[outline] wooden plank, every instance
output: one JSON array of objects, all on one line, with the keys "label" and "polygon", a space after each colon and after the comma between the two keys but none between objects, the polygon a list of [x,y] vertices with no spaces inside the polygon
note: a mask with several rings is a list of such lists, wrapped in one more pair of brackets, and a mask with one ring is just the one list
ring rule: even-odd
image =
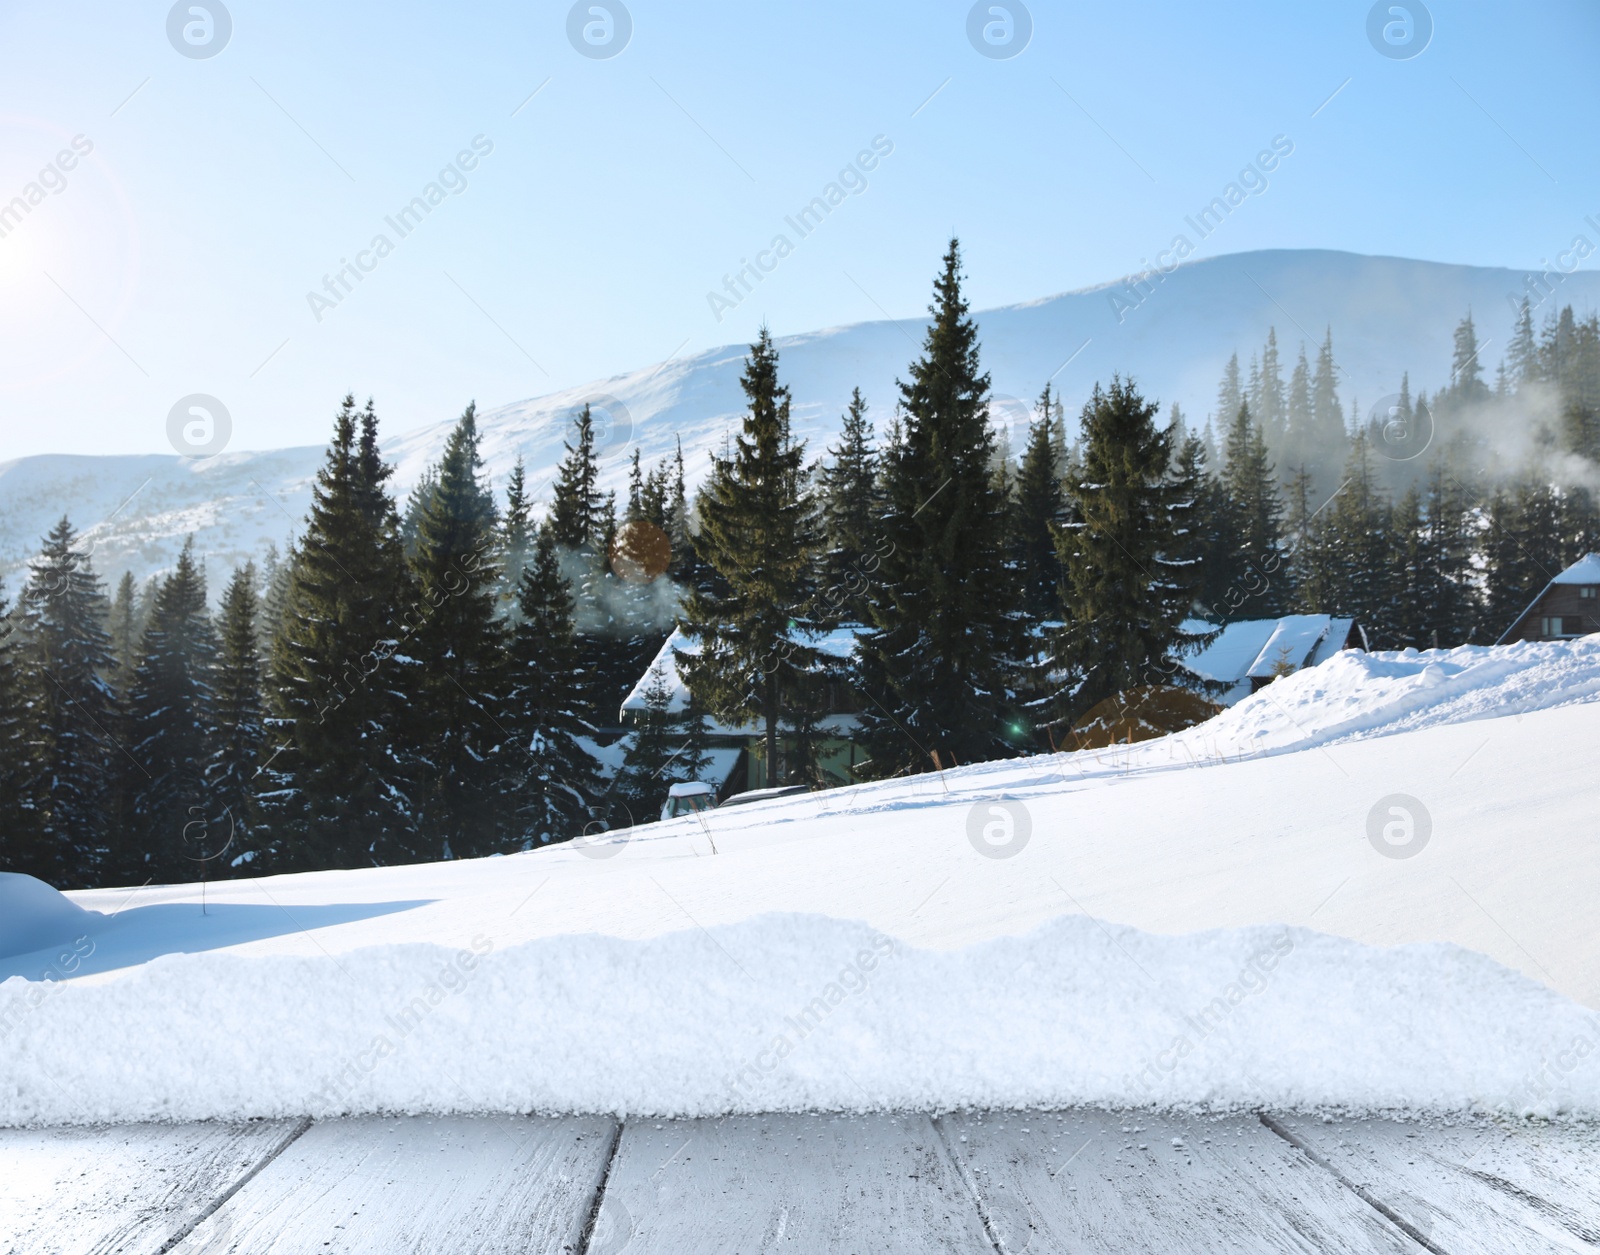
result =
[{"label": "wooden plank", "polygon": [[235,1124],[131,1125],[80,1128],[0,1129],[0,1251],[15,1255],[154,1255],[203,1215],[206,1210],[294,1136],[303,1125],[293,1121],[261,1121]]},{"label": "wooden plank", "polygon": [[1564,1125],[1481,1119],[1455,1122],[1327,1121],[1306,1117],[1274,1117],[1286,1130],[1328,1161],[1331,1168],[1356,1184],[1453,1255],[1493,1255],[1600,1250],[1600,1131]]},{"label": "wooden plank", "polygon": [[592,1246],[593,1255],[672,1253],[747,1255],[776,1249],[869,1255],[947,1251],[970,1255],[991,1250],[972,1198],[926,1115],[885,1116],[768,1115],[711,1120],[627,1123],[611,1173]]},{"label": "wooden plank", "polygon": [[946,1116],[941,1121],[952,1146],[969,1170],[992,1232],[1006,1255],[1105,1252],[1377,1252],[1423,1254],[1423,1249],[1339,1182],[1252,1117],[1209,1119],[1131,1112],[1076,1110],[1068,1112],[992,1112]]},{"label": "wooden plank", "polygon": [[545,1119],[518,1117],[369,1117],[319,1122],[174,1249],[174,1255],[294,1255],[325,1250],[351,1255],[399,1255],[404,1252],[484,1254],[576,1251],[615,1137],[615,1122],[602,1118]]},{"label": "wooden plank", "polygon": [[175,1251],[295,1252],[333,1247],[349,1253],[452,1250],[461,1252],[562,1251],[575,1249],[616,1132],[614,1122],[599,1118],[560,1120],[513,1117],[372,1117],[319,1122]]}]

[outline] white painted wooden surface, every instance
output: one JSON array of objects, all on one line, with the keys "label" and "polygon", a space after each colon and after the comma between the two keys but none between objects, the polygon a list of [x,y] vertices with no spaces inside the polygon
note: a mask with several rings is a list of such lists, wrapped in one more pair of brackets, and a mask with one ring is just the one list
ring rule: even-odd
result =
[{"label": "white painted wooden surface", "polygon": [[785,1251],[870,1255],[956,1251],[967,1255],[991,1250],[972,1198],[927,1116],[768,1116],[680,1122],[630,1122],[625,1126],[591,1255],[707,1255]]},{"label": "white painted wooden surface", "polygon": [[1102,1252],[1162,1255],[1167,1252],[1402,1252],[1423,1255],[1423,1248],[1254,1118],[1205,1119],[1085,1110],[1064,1113],[992,1112],[942,1118],[950,1143],[969,1168],[992,1229],[1005,1255]]},{"label": "white painted wooden surface", "polygon": [[33,1130],[0,1129],[0,1252],[13,1255],[154,1255],[294,1134],[298,1121],[233,1124],[149,1125]]},{"label": "white painted wooden surface", "polygon": [[1453,1255],[1543,1255],[1550,1252],[1600,1251],[1600,1130],[1485,1119],[1462,1123],[1323,1120],[1305,1117],[1274,1117],[1345,1175]]},{"label": "white painted wooden surface", "polygon": [[349,1255],[564,1253],[575,1251],[615,1135],[615,1122],[602,1118],[543,1119],[520,1117],[417,1117],[344,1119],[318,1122],[176,1248],[173,1255],[305,1255],[310,1252]]}]

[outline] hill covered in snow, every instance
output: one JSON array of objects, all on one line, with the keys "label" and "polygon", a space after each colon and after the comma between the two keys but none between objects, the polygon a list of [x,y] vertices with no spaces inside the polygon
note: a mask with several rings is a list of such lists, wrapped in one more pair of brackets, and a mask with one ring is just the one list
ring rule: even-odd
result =
[{"label": "hill covered in snow", "polygon": [[411,1111],[591,1111],[683,1116],[741,1111],[1087,1104],[1483,1111],[1600,1117],[1600,953],[1592,924],[1600,867],[1593,823],[1593,747],[1600,732],[1600,636],[1569,642],[1384,654],[1350,652],[1272,683],[1204,726],[1130,747],[1018,759],[735,807],[509,857],[225,882],[197,885],[71,893],[89,914],[80,937],[0,960],[0,1124]]},{"label": "hill covered in snow", "polygon": [[[1031,401],[1050,380],[1074,414],[1094,385],[1119,371],[1134,376],[1148,396],[1181,405],[1196,420],[1208,413],[1225,360],[1236,350],[1246,362],[1275,326],[1287,372],[1302,340],[1313,357],[1325,329],[1332,327],[1343,402],[1369,406],[1410,372],[1413,388],[1435,389],[1448,381],[1452,328],[1471,309],[1490,374],[1503,349],[1526,277],[1514,271],[1315,250],[1277,250],[1230,255],[1189,263],[1139,284],[1126,279],[977,314],[1000,417],[1019,452]],[[110,582],[129,570],[140,580],[171,565],[186,534],[194,533],[216,596],[230,567],[299,530],[322,449],[305,447],[184,459],[171,454],[111,457],[47,455],[0,462],[0,576],[14,594],[20,570],[49,526],[66,510],[94,551],[96,569]],[[746,345],[729,345],[480,413],[487,469],[499,484],[520,455],[536,492],[547,493],[575,407],[590,400],[605,410],[601,445],[607,487],[621,486],[635,446],[648,464],[671,454],[681,438],[691,480],[697,479],[743,410],[738,382]],[[893,412],[895,381],[920,348],[921,322],[884,320],[780,338],[781,370],[793,393],[795,430],[818,456],[833,439],[852,387],[860,386],[881,429]],[[395,484],[402,497],[440,450],[454,413],[435,425],[386,437],[385,452],[398,468]],[[1582,314],[1600,305],[1600,273],[1567,275],[1535,320],[1570,302]],[[327,398],[330,420],[339,398]]]}]

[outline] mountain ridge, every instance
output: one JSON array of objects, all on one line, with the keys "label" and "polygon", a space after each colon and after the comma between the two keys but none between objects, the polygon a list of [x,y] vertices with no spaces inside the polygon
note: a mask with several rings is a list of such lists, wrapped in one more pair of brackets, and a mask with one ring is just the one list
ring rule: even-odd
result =
[{"label": "mountain ridge", "polygon": [[[1301,342],[1312,355],[1331,326],[1343,404],[1369,406],[1410,372],[1412,387],[1432,389],[1447,380],[1453,327],[1471,309],[1489,373],[1501,355],[1527,276],[1514,270],[1317,249],[1275,249],[1221,255],[977,312],[984,362],[993,379],[994,413],[1020,451],[1032,401],[1048,378],[1074,414],[1095,385],[1119,371],[1165,407],[1177,401],[1195,422],[1207,413],[1228,354],[1247,360],[1275,326],[1287,376]],[[130,570],[139,581],[171,566],[186,535],[193,531],[215,598],[230,567],[299,530],[323,447],[308,445],[186,459],[175,454],[42,454],[0,462],[0,578],[13,596],[28,558],[66,506],[108,585]],[[602,398],[603,487],[623,489],[633,447],[648,465],[670,454],[681,437],[691,482],[705,473],[708,455],[736,425],[743,406],[738,381],[746,347],[730,343],[479,413],[486,470],[499,487],[519,454],[538,499],[547,496],[574,407]],[[840,324],[778,338],[781,371],[793,394],[793,429],[816,457],[832,442],[852,387],[861,387],[880,431],[893,410],[896,381],[920,349],[923,317]],[[402,499],[440,449],[454,415],[435,423],[384,436],[384,455],[396,465],[395,489]],[[1553,292],[1535,311],[1536,322],[1566,303],[1583,315],[1600,304],[1600,272],[1577,271],[1556,279]]]}]

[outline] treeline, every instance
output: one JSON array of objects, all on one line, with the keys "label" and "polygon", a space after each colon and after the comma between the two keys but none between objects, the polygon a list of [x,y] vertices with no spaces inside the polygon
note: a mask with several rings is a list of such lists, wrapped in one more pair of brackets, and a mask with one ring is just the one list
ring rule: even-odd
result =
[{"label": "treeline", "polygon": [[[1355,615],[1377,648],[1492,641],[1554,572],[1600,542],[1590,491],[1600,411],[1600,328],[1564,310],[1536,331],[1526,306],[1493,388],[1485,384],[1471,317],[1457,330],[1450,383],[1430,398],[1403,388],[1368,417],[1343,400],[1330,332],[1310,362],[1302,349],[1285,382],[1275,333],[1246,369],[1230,361],[1213,414],[1198,429],[1118,377],[1093,392],[1069,441],[1063,402],[1045,385],[1018,459],[990,423],[989,386],[953,240],[935,282],[930,324],[881,434],[858,390],[825,457],[794,439],[776,348],[763,330],[744,366],[746,414],[690,500],[681,452],[647,472],[635,454],[625,503],[603,492],[590,412],[577,414],[546,513],[538,519],[519,463],[497,501],[484,480],[472,407],[402,508],[390,490],[373,408],[344,400],[303,531],[280,561],[234,571],[214,615],[193,549],[143,591],[126,577],[109,600],[64,519],[46,540],[0,639],[0,865],[68,886],[379,864],[514,851],[651,816],[669,780],[694,777],[707,759],[705,717],[762,728],[772,781],[816,780],[825,716],[842,702],[858,713],[869,778],[1049,749],[1097,703],[1136,686],[1169,682],[1209,624],[1299,610]],[[700,643],[677,661],[691,688],[688,712],[671,711],[664,677],[647,678],[644,709],[616,772],[618,705],[678,623]],[[822,635],[846,627],[858,637],[850,663]],[[1521,432],[1525,468],[1491,465]]]}]

